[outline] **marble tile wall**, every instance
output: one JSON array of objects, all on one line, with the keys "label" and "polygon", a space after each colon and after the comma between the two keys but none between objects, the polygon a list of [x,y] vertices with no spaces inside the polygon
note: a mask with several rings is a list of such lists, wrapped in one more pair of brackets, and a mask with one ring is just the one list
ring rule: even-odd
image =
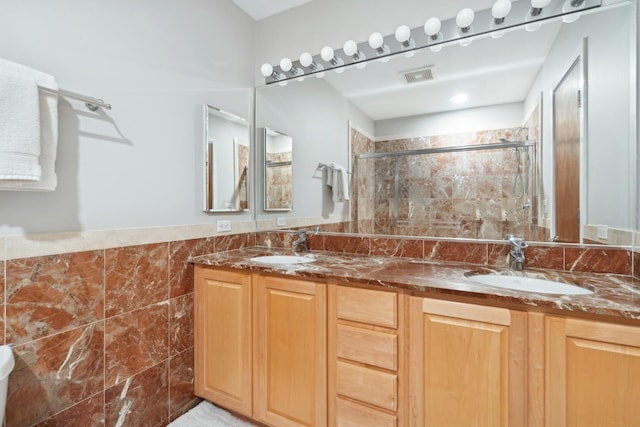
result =
[{"label": "marble tile wall", "polygon": [[[290,248],[292,236],[283,231],[265,231],[122,247],[16,259],[0,260],[0,314],[0,343],[12,343],[17,365],[10,376],[6,417],[7,427],[76,425],[89,426],[164,426],[200,401],[193,394],[193,268],[186,260],[191,256],[255,246]],[[504,243],[341,235],[349,223],[321,224],[323,233],[310,236],[311,249],[355,253],[371,256],[397,256],[440,261],[454,261],[478,264],[507,266],[508,248]],[[528,266],[561,270],[631,274],[633,264],[638,265],[639,255],[625,249],[532,244],[526,251]]]},{"label": "marble tile wall", "polygon": [[[534,156],[529,150],[504,149],[500,150],[447,153],[399,157],[399,182],[395,182],[395,158],[385,158],[368,160],[369,165],[375,169],[375,234],[445,237],[498,239],[510,232],[529,238],[531,234],[528,225],[531,221],[531,158],[527,162],[527,156]],[[497,143],[502,138],[514,140],[518,130],[509,128],[454,134],[429,136],[376,142],[376,152],[385,152]],[[396,221],[395,190],[398,186],[397,217]]]},{"label": "marble tile wall", "polygon": [[[318,250],[376,256],[395,256],[422,259],[432,261],[441,261],[460,262],[504,267],[508,267],[509,245],[502,242],[427,239],[415,239],[408,237],[370,236],[352,236],[327,232],[310,236],[310,245],[312,250]],[[605,247],[583,247],[570,245],[531,243],[525,251],[527,267],[577,272],[610,273],[632,275],[634,261],[637,265],[640,256],[625,248]],[[286,232],[272,231],[256,233],[256,246],[275,248],[290,248],[291,237]]]},{"label": "marble tile wall", "polygon": [[351,180],[351,220],[353,227],[352,232],[367,234],[374,233],[374,216],[376,211],[375,206],[375,174],[374,163],[366,160],[362,161],[356,160],[356,154],[375,153],[375,144],[373,140],[362,133],[355,129],[351,128],[351,152],[352,160],[351,164],[355,166],[353,171],[355,178]]},{"label": "marble tile wall", "polygon": [[193,394],[193,266],[186,262],[191,256],[255,245],[255,233],[244,234],[149,244],[0,261],[0,311],[1,343],[12,343],[17,364],[10,376],[6,414],[6,427],[75,425],[82,426],[164,426],[200,401]]},{"label": "marble tile wall", "polygon": [[[292,167],[290,163],[283,165],[274,165],[266,168],[266,180],[268,187],[267,207],[271,209],[286,209],[291,208],[292,202]],[[292,151],[287,152],[267,153],[267,162],[277,163],[288,162],[292,162]]]}]

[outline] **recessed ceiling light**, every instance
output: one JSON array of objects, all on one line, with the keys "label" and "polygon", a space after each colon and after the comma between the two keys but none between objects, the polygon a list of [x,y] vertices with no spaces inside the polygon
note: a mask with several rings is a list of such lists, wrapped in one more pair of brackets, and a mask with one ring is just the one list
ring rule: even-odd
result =
[{"label": "recessed ceiling light", "polygon": [[457,104],[466,103],[464,102],[468,101],[468,95],[467,95],[463,93],[453,96],[450,100],[451,102]]}]

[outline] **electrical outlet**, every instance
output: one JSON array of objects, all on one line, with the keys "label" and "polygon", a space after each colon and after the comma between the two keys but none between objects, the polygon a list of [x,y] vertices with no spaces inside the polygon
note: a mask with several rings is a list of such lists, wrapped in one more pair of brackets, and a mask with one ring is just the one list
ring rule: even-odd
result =
[{"label": "electrical outlet", "polygon": [[217,221],[216,225],[217,229],[217,232],[226,232],[231,231],[231,221],[227,220],[222,220],[224,221]]},{"label": "electrical outlet", "polygon": [[608,240],[608,227],[606,226],[598,226],[597,229],[597,238],[605,240]]},{"label": "electrical outlet", "polygon": [[280,216],[276,218],[276,225],[279,226],[286,226],[286,218],[281,216]]}]

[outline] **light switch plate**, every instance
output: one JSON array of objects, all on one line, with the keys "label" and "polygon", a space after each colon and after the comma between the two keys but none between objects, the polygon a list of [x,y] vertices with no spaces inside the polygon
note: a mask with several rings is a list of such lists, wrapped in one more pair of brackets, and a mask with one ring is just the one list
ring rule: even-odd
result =
[{"label": "light switch plate", "polygon": [[217,221],[216,225],[217,227],[217,232],[226,232],[231,231],[231,221],[227,220],[223,220],[221,221]]},{"label": "light switch plate", "polygon": [[281,216],[276,218],[276,225],[279,226],[285,226],[286,224],[286,218]]}]

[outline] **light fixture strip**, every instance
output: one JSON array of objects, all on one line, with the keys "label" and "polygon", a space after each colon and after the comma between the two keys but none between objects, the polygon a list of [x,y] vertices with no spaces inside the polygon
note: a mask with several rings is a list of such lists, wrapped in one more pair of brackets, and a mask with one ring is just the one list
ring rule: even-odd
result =
[{"label": "light fixture strip", "polygon": [[[522,27],[533,22],[552,21],[560,20],[564,16],[573,13],[584,13],[590,10],[602,7],[602,0],[585,0],[579,9],[574,12],[567,13],[562,10],[565,0],[553,0],[536,16],[531,15],[532,6],[530,0],[513,1],[511,10],[498,29],[492,24],[494,19],[490,8],[475,12],[475,17],[473,21],[473,32],[468,34],[459,32],[455,17],[441,21],[441,31],[443,38],[435,45],[426,34],[422,26],[411,29],[411,37],[415,43],[415,48],[410,50],[419,50],[436,45],[445,45],[466,38],[487,35],[495,31],[502,31],[518,27]],[[358,52],[362,53],[366,59],[362,61],[355,61],[352,57],[345,54],[342,48],[334,48],[334,58],[343,60],[344,65],[334,65],[330,62],[324,61],[320,54],[313,55],[314,63],[323,65],[323,69],[317,70],[302,66],[299,60],[292,61],[294,68],[302,69],[307,76],[320,72],[326,72],[336,68],[347,67],[357,63],[370,61],[408,51],[395,38],[395,33],[383,37],[385,45],[389,47],[389,51],[381,55],[374,49],[370,47],[368,41],[358,43]],[[265,78],[266,85],[296,78],[282,71],[278,65],[273,65],[274,74]],[[279,78],[274,77],[278,72]]]}]

